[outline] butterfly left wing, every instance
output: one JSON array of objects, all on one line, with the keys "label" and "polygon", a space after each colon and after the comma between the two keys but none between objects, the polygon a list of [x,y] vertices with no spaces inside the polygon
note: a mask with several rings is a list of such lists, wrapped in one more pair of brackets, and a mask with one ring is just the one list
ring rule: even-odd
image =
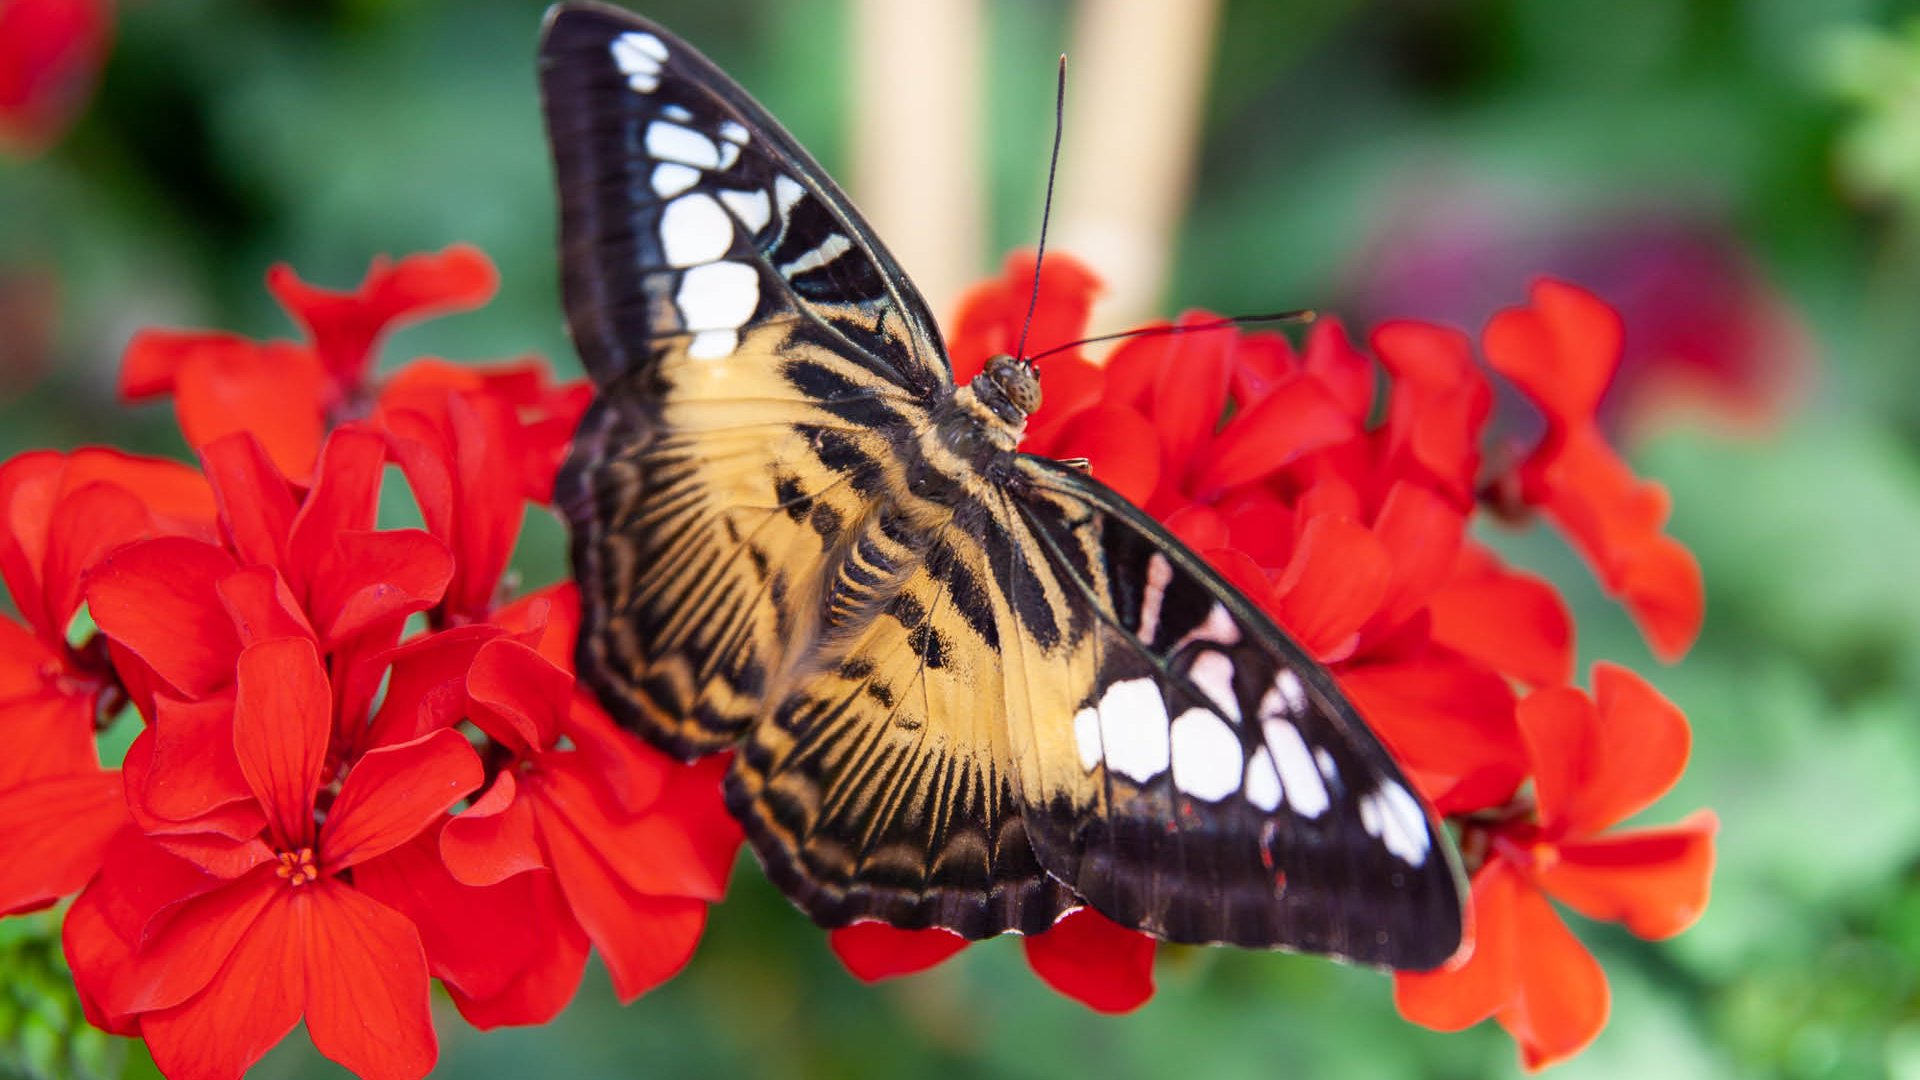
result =
[{"label": "butterfly left wing", "polygon": [[1393,968],[1430,969],[1452,956],[1462,936],[1463,881],[1452,846],[1411,786],[1325,671],[1184,545],[1107,487],[1054,462],[1023,455],[1003,496],[1004,548],[1012,623],[999,634],[1006,647],[1010,735],[1029,836],[1042,864],[1109,918],[1169,940],[1299,949]]}]

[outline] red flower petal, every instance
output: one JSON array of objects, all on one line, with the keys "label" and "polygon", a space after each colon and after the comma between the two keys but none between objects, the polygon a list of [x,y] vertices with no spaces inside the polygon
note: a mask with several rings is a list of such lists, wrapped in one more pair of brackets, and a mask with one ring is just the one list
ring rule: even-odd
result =
[{"label": "red flower petal", "polygon": [[322,448],[314,483],[296,514],[287,545],[289,564],[282,569],[298,594],[305,595],[314,568],[331,553],[340,533],[372,530],[376,524],[381,477],[387,455],[384,440],[376,433],[354,424],[335,429]]},{"label": "red flower petal", "polygon": [[203,991],[185,1003],[141,1016],[139,1030],[161,1072],[169,1077],[214,1080],[237,1079],[292,1029],[299,1020],[304,993],[301,983],[304,954],[288,900],[268,905],[238,938]]},{"label": "red flower petal", "polygon": [[1437,653],[1406,662],[1346,665],[1337,672],[1340,684],[1399,762],[1410,772],[1420,790],[1443,816],[1503,804],[1526,775],[1526,757],[1514,716],[1514,695],[1506,680],[1488,669]]},{"label": "red flower petal", "polygon": [[409,255],[395,262],[377,257],[357,289],[343,292],[318,288],[301,281],[289,266],[275,265],[266,277],[269,291],[305,329],[322,366],[340,391],[349,391],[364,380],[374,358],[372,348],[389,327],[483,305],[493,296],[498,284],[497,272],[484,254],[469,245],[453,245],[438,253]]},{"label": "red flower petal", "polygon": [[645,895],[628,888],[607,863],[605,854],[589,838],[578,832],[570,818],[548,809],[542,800],[534,805],[544,849],[573,913],[608,965],[617,997],[625,1004],[673,976],[690,960],[706,922],[707,904],[700,900]]},{"label": "red flower petal", "polygon": [[877,921],[865,921],[829,931],[829,946],[853,976],[867,983],[921,972],[936,966],[964,949],[969,942],[959,935],[942,929],[902,930]]},{"label": "red flower petal", "polygon": [[263,866],[237,881],[183,899],[159,910],[145,939],[135,938],[138,947],[131,965],[115,983],[105,1001],[113,1010],[131,1013],[170,1008],[197,996],[218,976],[244,942],[254,936],[262,915],[289,891],[271,868]]},{"label": "red flower petal", "polygon": [[1090,461],[1092,475],[1137,505],[1144,504],[1161,480],[1162,460],[1159,437],[1153,425],[1141,414],[1130,408],[1102,405],[1079,413],[1060,430],[1052,451],[1064,458],[1082,457]]},{"label": "red flower petal", "polygon": [[1620,315],[1592,294],[1566,283],[1545,279],[1534,284],[1530,295],[1531,307],[1506,309],[1492,317],[1482,337],[1489,365],[1510,379],[1557,424],[1591,421],[1621,359],[1624,328]]},{"label": "red flower petal", "polygon": [[1393,569],[1385,548],[1369,529],[1343,517],[1318,516],[1306,523],[1287,566],[1274,587],[1279,598],[1276,616],[1286,630],[1309,651],[1324,662],[1340,659],[1352,650],[1360,628],[1373,617],[1389,588]]},{"label": "red flower petal", "polygon": [[1373,531],[1385,549],[1392,568],[1388,590],[1375,621],[1376,628],[1389,629],[1398,626],[1426,604],[1436,588],[1454,568],[1464,537],[1467,517],[1444,498],[1423,485],[1402,480],[1391,486],[1374,522]]},{"label": "red flower petal", "polygon": [[1355,436],[1359,429],[1340,403],[1317,378],[1298,376],[1282,382],[1250,408],[1234,417],[1218,437],[1202,448],[1190,488],[1199,498],[1208,498],[1230,487],[1260,480],[1305,454]]},{"label": "red flower petal", "polygon": [[[218,499],[222,524],[235,552],[246,564],[262,564],[284,570],[289,566],[286,548],[297,509],[295,500],[280,468],[252,433],[243,431],[202,445],[200,455],[207,478]],[[319,451],[317,438],[312,452]]]},{"label": "red flower petal", "polygon": [[532,918],[534,924],[552,930],[539,955],[497,994],[479,999],[449,984],[449,995],[467,1023],[482,1031],[502,1026],[545,1024],[558,1015],[574,997],[585,969],[591,941],[565,906],[565,900],[549,874],[529,875],[527,881],[534,883],[539,906]]},{"label": "red flower petal", "polygon": [[1029,418],[1027,432],[1021,447],[1026,451],[1054,456],[1051,450],[1060,432],[1078,413],[1099,403],[1106,381],[1106,374],[1102,369],[1076,357],[1063,355],[1049,358],[1041,362],[1042,404]]},{"label": "red flower petal", "polygon": [[[449,873],[440,858],[440,830],[430,830],[390,852],[356,865],[353,878],[355,888],[412,920],[420,934],[432,974],[469,995],[487,999],[503,993],[531,965],[539,963],[558,935],[559,924],[573,923],[563,908],[542,906],[541,896],[558,897],[550,875],[522,875],[494,887],[478,888],[461,883]],[[584,966],[586,949],[583,941],[578,961]]]},{"label": "red flower petal", "polygon": [[1230,387],[1232,398],[1238,408],[1244,410],[1257,403],[1276,386],[1295,375],[1300,366],[1290,342],[1281,334],[1273,332],[1249,333],[1239,338],[1233,357],[1233,369]]},{"label": "red flower petal", "polygon": [[203,697],[232,682],[239,645],[230,617],[218,602],[216,586],[237,568],[230,555],[211,545],[180,537],[161,537],[120,550],[101,564],[91,576],[86,595],[90,613],[100,629],[138,657],[185,698]]},{"label": "red flower petal", "polygon": [[1153,996],[1154,939],[1116,924],[1089,908],[1081,908],[1062,917],[1052,928],[1023,940],[1029,964],[1040,978],[1057,991],[1103,1013],[1127,1013],[1139,1007]]},{"label": "red flower petal", "polygon": [[1554,848],[1557,857],[1537,871],[1542,886],[1559,900],[1592,919],[1621,922],[1639,936],[1657,940],[1678,934],[1696,921],[1707,903],[1718,822],[1712,811],[1699,811],[1675,827],[1630,831],[1596,838],[1565,840]]},{"label": "red flower petal", "polygon": [[[437,1057],[437,1043],[431,1021],[428,975],[424,950],[412,921],[352,888],[323,880],[313,886],[294,890],[290,902],[295,942],[303,954],[305,1023],[315,1047],[325,1056],[367,1080],[413,1080],[429,1072]],[[271,977],[271,968],[258,973]]]},{"label": "red flower petal", "polygon": [[627,851],[648,851],[646,859],[610,859],[605,864],[627,888],[638,894],[721,899],[741,836],[722,808],[719,782],[727,762],[714,757],[695,765],[679,766],[656,812],[632,817],[614,817],[598,794],[591,762],[574,753],[543,755],[539,777],[537,814],[543,839],[550,847],[560,823],[587,848],[605,855]]},{"label": "red flower petal", "polygon": [[7,854],[0,862],[0,916],[33,909],[80,890],[99,868],[108,844],[127,821],[120,779],[117,772],[94,769],[72,775],[43,778],[0,790],[0,850]]},{"label": "red flower petal", "polygon": [[1512,865],[1495,857],[1473,876],[1471,894],[1469,939],[1455,956],[1440,968],[1427,972],[1398,972],[1393,980],[1396,1010],[1408,1021],[1440,1031],[1460,1031],[1490,1017],[1519,995],[1519,973],[1515,953],[1527,944],[1515,940],[1514,913],[1519,891],[1527,887]]},{"label": "red flower petal", "polygon": [[1541,892],[1528,888],[1517,889],[1511,919],[1519,991],[1496,1018],[1520,1046],[1524,1065],[1531,1070],[1541,1069],[1573,1056],[1588,1045],[1604,1027],[1610,1007],[1608,984],[1599,963],[1562,922]]},{"label": "red flower petal", "polygon": [[1309,334],[1302,364],[1307,373],[1317,379],[1338,402],[1355,425],[1364,425],[1370,418],[1378,377],[1374,363],[1354,346],[1343,324],[1337,317],[1327,317],[1317,321]]},{"label": "red flower petal", "polygon": [[453,878],[474,887],[494,885],[521,873],[546,867],[546,860],[540,848],[530,797],[522,797],[513,771],[500,771],[490,788],[473,805],[446,823],[440,834],[440,854]]},{"label": "red flower petal", "polygon": [[323,414],[324,377],[312,352],[291,343],[238,341],[205,343],[180,370],[173,389],[178,422],[189,445],[197,448],[244,433],[253,436],[281,474],[302,482],[310,475],[325,432]]},{"label": "red flower petal", "polygon": [[562,719],[573,694],[573,677],[530,647],[504,637],[487,642],[478,651],[466,678],[467,693],[472,704],[471,720],[520,756],[551,746],[558,737]]},{"label": "red flower petal", "polygon": [[361,678],[376,685],[354,687],[347,697],[371,702],[384,679],[384,695],[368,734],[367,745],[379,746],[408,741],[434,730],[451,726],[467,716],[469,705],[465,683],[480,647],[502,635],[499,626],[475,624],[414,637],[356,669]]},{"label": "red flower petal", "polygon": [[1479,469],[1481,432],[1492,406],[1491,390],[1473,360],[1468,339],[1456,330],[1398,319],[1381,325],[1372,335],[1373,350],[1394,378],[1387,427],[1392,444],[1464,506],[1471,499]]},{"label": "red flower petal", "polygon": [[1560,594],[1545,580],[1504,567],[1489,550],[1470,544],[1463,548],[1452,578],[1430,594],[1427,608],[1433,641],[1534,687],[1570,682],[1574,666],[1573,618]]},{"label": "red flower petal", "polygon": [[445,727],[410,742],[368,751],[353,765],[329,811],[319,842],[322,873],[335,873],[404,844],[438,821],[449,808],[480,786],[484,778],[480,759],[463,735]]},{"label": "red flower petal", "polygon": [[[1232,332],[1213,332],[1180,337],[1175,361],[1162,365],[1151,393],[1148,410],[1162,447],[1163,458],[1175,483],[1186,478],[1195,467],[1195,454],[1216,432],[1224,416],[1236,337]],[[1204,311],[1185,312],[1175,323],[1176,327],[1218,321],[1218,317]]]},{"label": "red flower petal", "polygon": [[576,687],[572,705],[564,724],[564,734],[574,742],[584,760],[590,762],[599,790],[628,814],[637,814],[655,806],[670,775],[681,765],[630,732],[619,728],[588,693]]},{"label": "red flower petal", "polygon": [[266,814],[276,843],[283,851],[312,846],[315,797],[320,784],[331,721],[332,697],[328,678],[312,643],[301,639],[283,639],[249,646],[239,657],[233,739],[241,768]]},{"label": "red flower petal", "polygon": [[123,1013],[112,1013],[101,1003],[102,992],[125,966],[132,954],[132,945],[117,934],[97,899],[97,889],[89,888],[70,906],[62,923],[62,943],[64,956],[74,976],[75,988],[87,1022],[113,1035],[138,1036],[138,1019]]},{"label": "red flower petal", "polygon": [[365,632],[385,621],[428,609],[439,602],[454,574],[454,560],[444,544],[422,530],[336,533],[331,549],[320,559],[314,571],[308,606],[316,630],[330,650],[345,640]]},{"label": "red flower petal", "polygon": [[152,757],[137,788],[129,775],[129,797],[138,799],[148,814],[176,822],[187,822],[234,802],[253,803],[253,794],[239,765],[233,738],[234,700],[229,695],[192,703],[161,695],[156,699],[157,711],[152,728]]},{"label": "red flower petal", "polygon": [[[984,369],[987,358],[997,353],[1011,354],[1017,347],[1034,289],[1034,255],[1028,251],[1015,251],[1006,257],[1001,276],[974,288],[963,297],[948,342],[957,383],[964,384]],[[1025,344],[1028,357],[1083,336],[1093,299],[1101,289],[1099,278],[1073,257],[1056,253],[1046,259],[1040,278],[1039,297]]]},{"label": "red flower petal", "polygon": [[221,604],[232,621],[240,646],[244,647],[263,641],[286,637],[317,638],[284,578],[271,566],[260,565],[242,569],[222,579],[216,587]]},{"label": "red flower petal", "polygon": [[1541,825],[1548,838],[1596,833],[1644,809],[1672,787],[1684,769],[1690,746],[1690,731],[1682,712],[1631,671],[1602,662],[1593,668],[1596,704],[1574,687],[1535,691],[1520,703],[1517,718],[1533,762]]}]

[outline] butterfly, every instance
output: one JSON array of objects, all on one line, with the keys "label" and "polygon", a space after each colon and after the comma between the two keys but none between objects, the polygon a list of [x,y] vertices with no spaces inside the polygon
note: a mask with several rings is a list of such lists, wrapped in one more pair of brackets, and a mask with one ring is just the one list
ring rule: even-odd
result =
[{"label": "butterfly", "polygon": [[573,2],[549,14],[540,53],[540,86],[559,190],[562,291],[570,332],[596,390],[558,484],[582,606],[576,670],[616,720],[683,760],[731,750],[724,796],[773,882],[822,926],[876,919],[903,928],[941,927],[969,938],[1041,931],[1081,906],[1164,940],[1312,951],[1383,967],[1430,969],[1454,954],[1462,936],[1462,876],[1450,840],[1326,671],[1199,557],[1095,476],[1015,449],[1042,390],[1034,363],[999,355],[968,385],[956,385],[937,325],[915,288],[821,166],[725,73],[665,29],[616,8]]}]

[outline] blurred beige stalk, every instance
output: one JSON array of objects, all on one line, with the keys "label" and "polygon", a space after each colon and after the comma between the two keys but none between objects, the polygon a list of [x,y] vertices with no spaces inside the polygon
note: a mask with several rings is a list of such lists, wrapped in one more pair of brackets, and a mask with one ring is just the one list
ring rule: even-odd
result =
[{"label": "blurred beige stalk", "polygon": [[960,292],[980,275],[984,231],[985,171],[982,165],[979,123],[984,92],[983,13],[981,0],[854,0],[853,9],[855,69],[853,83],[853,194],[879,235],[921,289],[937,319],[950,319]]},{"label": "blurred beige stalk", "polygon": [[1096,332],[1128,327],[1164,314],[1159,308],[1192,181],[1218,10],[1217,0],[1085,0],[1079,5],[1069,59],[1066,132],[1054,213],[1053,243],[1089,262],[1109,287],[1095,313]]},{"label": "blurred beige stalk", "polygon": [[[1156,315],[1189,192],[1219,0],[1086,0],[1079,4],[1070,48],[1066,129],[1051,243],[1088,261],[1110,286],[1097,315],[1098,330],[1134,324]],[[986,174],[979,120],[985,95],[984,17],[982,0],[854,0],[854,193],[873,225],[925,293],[937,317],[950,317],[960,290],[997,264],[997,254],[982,251]]]}]

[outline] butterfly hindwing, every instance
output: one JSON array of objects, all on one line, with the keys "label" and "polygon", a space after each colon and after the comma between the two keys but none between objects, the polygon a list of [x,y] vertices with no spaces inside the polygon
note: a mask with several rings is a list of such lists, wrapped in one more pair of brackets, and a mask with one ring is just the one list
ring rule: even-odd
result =
[{"label": "butterfly hindwing", "polygon": [[749,729],[726,784],[728,800],[775,881],[818,921],[832,927],[866,917],[905,927],[939,926],[973,939],[1009,930],[1038,932],[1081,901],[1037,864],[1025,827],[1004,720],[1009,691],[984,583],[991,573],[971,532],[952,523],[926,531],[876,515],[836,554],[811,632],[819,644],[812,669],[772,700],[767,718]]},{"label": "butterfly hindwing", "polygon": [[1106,487],[1048,460],[1022,456],[1007,506],[1019,522],[1017,552],[1080,619],[1087,632],[1049,651],[1030,633],[1017,635],[1028,686],[1044,685],[1033,671],[1067,671],[1071,678],[1044,704],[1009,714],[1016,733],[1027,827],[1043,865],[1112,919],[1171,940],[1303,949],[1391,967],[1431,967],[1448,958],[1459,944],[1462,905],[1456,856],[1411,786],[1324,671],[1183,545]]}]

